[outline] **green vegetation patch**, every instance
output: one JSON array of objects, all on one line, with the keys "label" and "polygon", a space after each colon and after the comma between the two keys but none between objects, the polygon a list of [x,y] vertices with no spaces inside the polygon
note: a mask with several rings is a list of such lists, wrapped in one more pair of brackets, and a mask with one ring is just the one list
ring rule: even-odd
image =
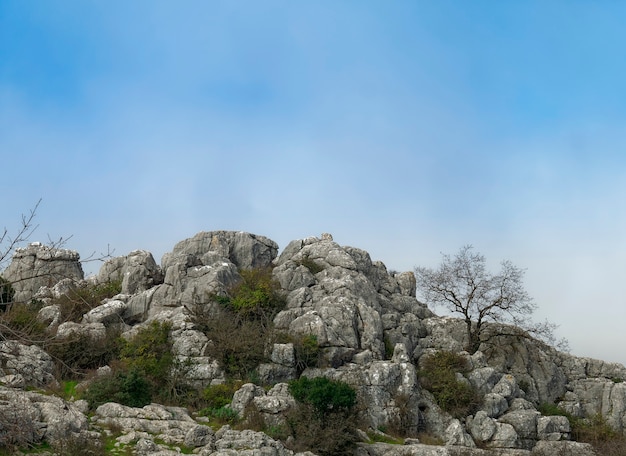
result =
[{"label": "green vegetation patch", "polygon": [[481,398],[475,389],[469,382],[457,378],[457,372],[463,373],[468,371],[469,367],[465,358],[454,352],[442,350],[432,355],[428,355],[421,363],[421,368],[418,374],[422,387],[431,392],[440,408],[458,419],[473,413],[480,404]]}]

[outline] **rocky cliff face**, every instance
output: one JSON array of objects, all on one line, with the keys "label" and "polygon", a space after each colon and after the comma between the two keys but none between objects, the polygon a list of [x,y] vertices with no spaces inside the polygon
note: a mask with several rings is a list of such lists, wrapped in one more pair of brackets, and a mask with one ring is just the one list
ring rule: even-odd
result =
[{"label": "rocky cliff face", "polygon": [[[242,232],[217,231],[200,233],[179,243],[157,264],[149,252],[137,251],[107,261],[96,276],[85,280],[93,285],[121,281],[121,293],[86,312],[80,321],[58,324],[58,310],[43,307],[39,317],[58,336],[75,332],[97,339],[113,327],[128,337],[155,320],[169,322],[175,356],[191,365],[184,381],[198,386],[225,382],[224,366],[209,355],[212,342],[192,318],[197,311],[214,312],[217,298],[243,279],[240,271],[271,266],[287,302],[273,320],[274,329],[295,339],[313,335],[319,347],[322,362],[299,370],[293,342],[274,343],[256,371],[261,382],[275,385],[268,391],[248,383],[236,393],[230,408],[243,414],[252,404],[266,422],[276,422],[295,403],[284,383],[301,375],[342,380],[355,388],[361,405],[359,412],[365,431],[400,427],[409,438],[406,446],[359,443],[355,455],[490,455],[593,454],[589,446],[570,441],[570,423],[564,416],[543,416],[538,410],[540,403],[556,404],[575,417],[603,416],[616,431],[624,434],[626,423],[626,369],[621,365],[567,355],[531,338],[504,338],[470,356],[463,350],[467,342],[463,324],[458,319],[438,317],[415,298],[415,279],[412,272],[392,273],[361,249],[338,245],[329,234],[293,241],[278,255],[278,244],[265,237]],[[259,432],[211,428],[182,409],[157,405],[135,408],[110,403],[99,406],[91,423],[86,417],[84,401],[67,401],[23,389],[55,384],[54,366],[45,350],[21,341],[4,341],[0,345],[1,416],[18,409],[22,412],[11,423],[32,422],[33,441],[61,439],[63,435],[91,435],[112,426],[123,431],[117,442],[133,443],[137,454],[176,454],[172,446],[183,444],[196,449],[196,454],[294,454],[280,443]],[[17,303],[63,295],[63,283],[84,281],[77,253],[34,244],[17,252],[3,276],[14,284]],[[417,374],[426,357],[443,350],[456,353],[467,363],[467,369],[455,373],[457,379],[479,393],[481,400],[467,415],[455,416],[443,410],[432,392],[423,387]],[[425,431],[445,446],[424,446],[414,437]],[[7,425],[0,425],[0,434],[10,432]]]}]

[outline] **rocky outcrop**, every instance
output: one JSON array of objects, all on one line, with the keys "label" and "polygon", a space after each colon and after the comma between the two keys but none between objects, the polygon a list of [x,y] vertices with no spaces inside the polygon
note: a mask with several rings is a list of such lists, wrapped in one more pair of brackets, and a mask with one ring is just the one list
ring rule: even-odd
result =
[{"label": "rocky outcrop", "polygon": [[[21,301],[34,297],[45,305],[36,317],[61,339],[77,333],[97,342],[115,328],[127,339],[155,320],[171,322],[172,355],[185,370],[179,381],[186,387],[201,388],[226,381],[225,368],[210,355],[213,342],[193,317],[201,313],[210,315],[218,309],[217,297],[223,297],[242,279],[241,270],[270,267],[286,298],[286,306],[274,317],[274,325],[281,338],[267,344],[266,359],[258,365],[253,374],[269,388],[247,383],[237,391],[229,407],[243,417],[252,410],[267,426],[280,427],[295,402],[286,382],[301,375],[312,377],[323,376],[350,384],[357,392],[363,430],[394,429],[411,438],[406,445],[361,443],[355,453],[359,455],[410,455],[535,456],[564,453],[592,454],[590,447],[571,441],[570,423],[564,416],[542,416],[537,409],[541,403],[556,404],[571,415],[583,418],[601,414],[613,428],[623,433],[626,428],[626,368],[618,364],[570,356],[529,337],[496,324],[489,327],[496,336],[471,356],[463,351],[468,341],[463,321],[449,317],[439,317],[415,298],[416,282],[412,272],[389,272],[383,262],[373,261],[365,250],[337,244],[329,234],[291,241],[278,256],[278,246],[268,238],[243,232],[209,231],[177,243],[158,266],[149,252],[140,250],[107,261],[90,283],[99,284],[122,280],[122,292],[85,313],[79,321],[63,322],[56,300],[83,278],[78,253],[33,244],[18,252],[3,276],[12,281]],[[16,341],[1,341],[0,354],[0,410],[20,410],[19,418],[35,424],[29,438],[39,441],[68,433],[83,436],[109,428],[124,430],[117,440],[119,445],[132,445],[136,454],[177,454],[177,447],[186,447],[201,455],[263,454],[284,456],[294,453],[263,433],[212,427],[183,408],[152,404],[139,409],[108,402],[97,409],[91,423],[85,422],[83,405],[51,397],[50,402],[23,390],[28,387],[44,387],[55,382],[52,358],[39,347]],[[455,373],[456,379],[480,392],[481,402],[464,416],[452,416],[438,407],[435,396],[421,386],[420,373],[427,356],[442,350],[459,353],[469,368]],[[298,359],[297,341],[312,335],[319,347],[318,366],[307,366]],[[426,431],[445,446],[420,445],[415,437]],[[77,413],[75,422],[57,418],[54,411],[64,408]]]},{"label": "rocky outcrop", "polygon": [[52,286],[64,279],[69,279],[73,281],[83,280],[84,275],[80,261],[80,256],[76,251],[51,247],[36,242],[30,244],[25,248],[16,249],[10,264],[3,273],[3,277],[12,284],[15,294],[13,300],[19,303],[29,302],[42,286]]},{"label": "rocky outcrop", "polygon": [[17,443],[34,445],[46,441],[50,443],[54,443],[75,438],[87,440],[93,439],[94,435],[89,429],[89,422],[84,413],[84,404],[76,404],[65,401],[57,397],[0,386],[0,447],[7,444]]},{"label": "rocky outcrop", "polygon": [[106,261],[100,269],[96,277],[96,283],[103,283],[114,282],[120,280],[122,281],[122,293],[130,295],[147,290],[163,282],[163,274],[160,267],[156,263],[151,253],[144,250],[135,250],[124,256],[112,258]]}]

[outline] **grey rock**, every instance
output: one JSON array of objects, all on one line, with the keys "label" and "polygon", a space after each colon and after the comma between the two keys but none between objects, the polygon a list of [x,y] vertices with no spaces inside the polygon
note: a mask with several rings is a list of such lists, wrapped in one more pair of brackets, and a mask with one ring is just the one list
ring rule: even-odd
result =
[{"label": "grey rock", "polygon": [[103,340],[106,336],[106,327],[101,323],[79,323],[68,321],[60,324],[57,330],[57,338],[63,339],[76,335],[88,337],[93,340]]},{"label": "grey rock", "polygon": [[515,429],[511,424],[498,422],[496,424],[496,431],[487,446],[494,448],[520,448],[520,440]]},{"label": "grey rock", "polygon": [[37,315],[37,320],[46,325],[51,329],[55,328],[59,325],[61,316],[61,310],[59,305],[49,305],[40,309]]},{"label": "grey rock", "polygon": [[396,274],[395,278],[399,285],[401,294],[407,296],[412,297],[416,297],[416,279],[414,273],[411,271]]},{"label": "grey rock", "polygon": [[237,431],[229,429],[223,431],[221,430],[216,434],[217,438],[215,445],[216,453],[207,453],[217,456],[232,456],[236,455],[247,456],[293,456],[293,452],[286,449],[282,443],[274,440],[262,432],[257,432],[250,430]]},{"label": "grey rock", "polygon": [[108,327],[109,326],[117,324],[123,324],[123,320],[122,316],[126,311],[128,307],[126,302],[114,299],[108,301],[103,304],[92,309],[82,316],[82,323],[100,323]]},{"label": "grey rock", "polygon": [[500,380],[502,378],[502,374],[492,367],[484,367],[482,368],[475,369],[468,374],[467,377],[475,388],[481,393],[484,394],[491,392],[495,386]]},{"label": "grey rock", "polygon": [[56,442],[66,439],[71,436],[82,436],[89,438],[88,428],[89,424],[87,417],[74,405],[59,398],[30,391],[15,390],[11,388],[0,387],[0,429],[4,426],[12,432],[18,433],[32,443],[38,443],[43,441]]},{"label": "grey rock", "polygon": [[54,375],[54,363],[51,357],[42,349],[35,345],[25,345],[15,341],[0,341],[0,364],[5,374],[20,375],[25,385],[29,386],[42,387],[57,384]]},{"label": "grey rock", "polygon": [[509,401],[520,396],[522,393],[517,383],[516,379],[513,375],[507,374],[502,376],[498,383],[497,383],[490,392],[499,394]]},{"label": "grey rock", "polygon": [[106,261],[100,269],[96,278],[96,283],[104,283],[122,280],[122,293],[131,295],[151,288],[163,282],[164,275],[160,268],[156,263],[151,253],[144,250],[135,250],[124,256],[112,258]]},{"label": "grey rock", "polygon": [[186,434],[184,440],[184,445],[190,447],[195,448],[210,445],[215,442],[215,434],[212,428],[208,426],[202,425],[198,425],[191,428]]},{"label": "grey rock", "polygon": [[548,440],[552,441],[563,440],[569,440],[571,429],[569,420],[564,416],[542,416],[538,418],[537,425],[537,435],[539,440]]},{"label": "grey rock", "polygon": [[227,231],[212,231],[210,232],[201,232],[190,238],[177,243],[171,253],[165,254],[162,260],[162,266],[165,271],[176,262],[175,257],[182,255],[190,255],[199,260],[208,253],[215,253],[220,257],[228,259],[240,269],[245,269],[269,266],[276,257],[278,248],[275,242],[265,237],[243,232]]},{"label": "grey rock", "polygon": [[193,329],[183,329],[185,330],[174,331],[171,333],[172,341],[172,354],[188,357],[202,357],[206,355],[206,352],[209,341],[208,337],[203,332]]},{"label": "grey rock", "polygon": [[36,242],[30,244],[26,247],[16,249],[11,262],[3,273],[3,277],[12,284],[15,291],[14,302],[22,303],[29,302],[41,287],[52,285],[64,279],[70,279],[76,282],[82,280],[84,276],[79,255],[76,251],[51,247]]},{"label": "grey rock", "polygon": [[474,417],[468,422],[468,429],[472,437],[476,440],[482,442],[487,442],[493,437],[496,431],[497,427],[495,420],[488,416],[485,411],[478,411]]},{"label": "grey rock", "polygon": [[445,433],[446,439],[446,445],[451,445],[469,447],[474,447],[476,446],[473,439],[471,437],[465,430],[459,420],[455,419],[449,425],[446,429]]},{"label": "grey rock", "polygon": [[132,430],[155,435],[170,444],[183,444],[188,433],[199,425],[189,416],[186,409],[178,407],[168,407],[157,404],[151,404],[141,408],[134,408],[115,403],[106,403],[96,409],[93,421],[100,426],[115,426],[127,430]]},{"label": "grey rock", "polygon": [[274,344],[271,352],[270,359],[273,363],[288,367],[295,367],[295,353],[294,346],[291,342],[286,344]]},{"label": "grey rock", "polygon": [[532,410],[520,410],[506,413],[506,414],[498,418],[498,422],[512,425],[520,439],[520,442],[523,448],[530,449],[535,445],[537,438],[537,424],[540,413]]},{"label": "grey rock", "polygon": [[236,391],[230,404],[230,408],[234,410],[242,417],[246,408],[252,403],[255,397],[265,396],[265,392],[263,388],[259,386],[255,385],[251,383],[243,384],[240,389]]},{"label": "grey rock", "polygon": [[483,402],[481,408],[489,417],[496,418],[503,414],[509,409],[509,405],[506,399],[502,395],[495,393],[487,393],[483,398]]},{"label": "grey rock", "polygon": [[532,456],[546,456],[565,455],[588,456],[598,456],[590,444],[584,443],[565,441],[539,441],[532,451]]}]

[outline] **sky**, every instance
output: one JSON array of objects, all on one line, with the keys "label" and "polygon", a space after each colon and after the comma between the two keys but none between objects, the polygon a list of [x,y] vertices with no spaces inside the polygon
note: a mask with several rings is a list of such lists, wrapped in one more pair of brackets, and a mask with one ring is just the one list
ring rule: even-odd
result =
[{"label": "sky", "polygon": [[[158,262],[177,242],[204,230],[240,230],[267,236],[284,248],[291,240],[331,233],[337,243],[361,248],[391,269],[402,271],[418,266],[437,267],[443,253],[453,254],[468,243],[485,256],[494,273],[504,259],[526,270],[524,285],[539,307],[534,318],[558,323],[557,336],[569,339],[572,354],[626,363],[626,210],[626,3],[610,1],[528,1],[522,2],[393,0],[292,1],[0,0],[0,187],[3,211],[0,226],[12,231],[40,198],[32,242],[69,237],[65,247],[78,250],[84,259],[111,250],[122,256],[135,249],[150,250]],[[87,262],[83,268],[96,273],[101,263]]]}]

